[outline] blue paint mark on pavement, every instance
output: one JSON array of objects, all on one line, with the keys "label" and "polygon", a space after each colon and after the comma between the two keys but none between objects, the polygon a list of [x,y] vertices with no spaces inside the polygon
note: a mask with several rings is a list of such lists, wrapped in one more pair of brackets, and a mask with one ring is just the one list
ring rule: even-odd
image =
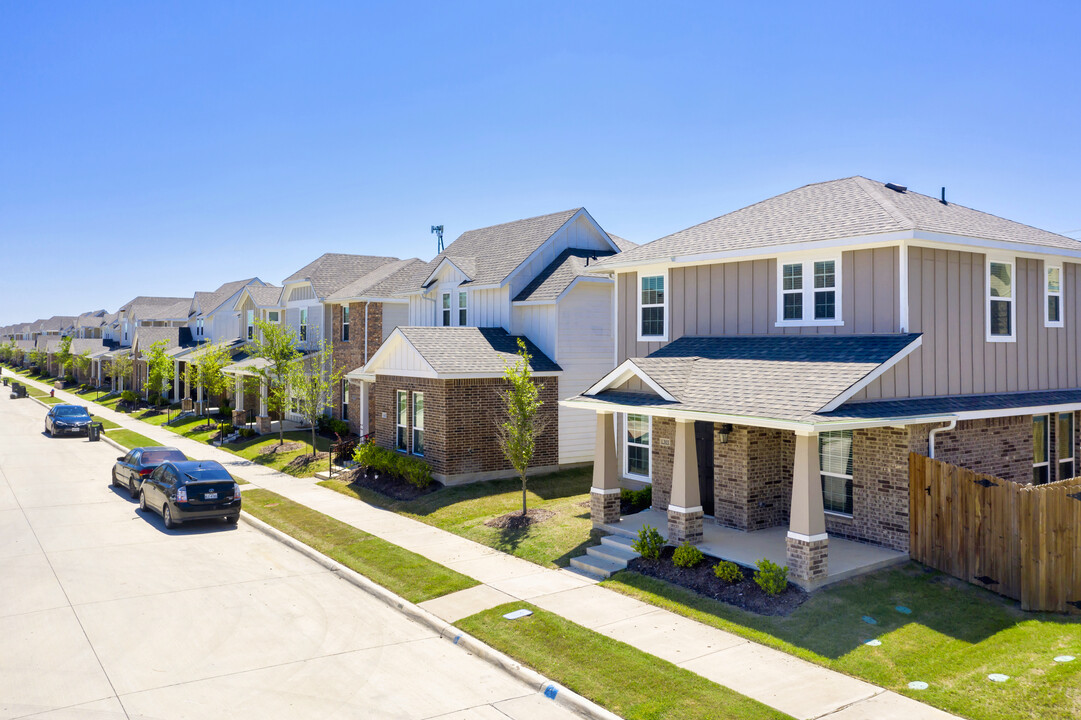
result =
[{"label": "blue paint mark on pavement", "polygon": [[545,687],[544,694],[548,699],[555,699],[558,693],[558,689],[553,685],[551,684]]}]

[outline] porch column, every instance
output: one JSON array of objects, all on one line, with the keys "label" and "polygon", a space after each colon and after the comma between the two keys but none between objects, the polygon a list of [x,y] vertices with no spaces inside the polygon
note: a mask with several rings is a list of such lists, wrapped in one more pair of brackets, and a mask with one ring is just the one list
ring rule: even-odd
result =
[{"label": "porch column", "polygon": [[265,382],[260,380],[260,389],[259,412],[259,416],[268,416],[267,405],[267,400],[268,390]]},{"label": "porch column", "polygon": [[174,370],[172,392],[172,399],[175,403],[179,398],[180,384],[179,361],[174,359]]},{"label": "porch column", "polygon": [[686,542],[697,544],[701,542],[703,537],[703,510],[700,497],[696,444],[693,420],[675,419],[675,432],[671,498],[668,508],[668,543],[679,544]]},{"label": "porch column", "polygon": [[596,429],[593,477],[590,499],[591,519],[595,527],[620,521],[620,487],[616,451],[614,413],[610,412],[598,411],[596,415]]},{"label": "porch column", "polygon": [[237,375],[234,380],[234,387],[235,401],[234,406],[236,410],[245,410],[244,403],[244,393],[242,376]]},{"label": "porch column", "polygon": [[786,540],[787,552],[787,564],[796,583],[806,587],[826,578],[828,571],[828,536],[826,532],[819,461],[818,433],[796,432],[795,445],[790,525]]},{"label": "porch column", "polygon": [[366,435],[370,432],[369,423],[369,383],[366,381],[360,381],[360,411],[358,427],[360,436]]}]

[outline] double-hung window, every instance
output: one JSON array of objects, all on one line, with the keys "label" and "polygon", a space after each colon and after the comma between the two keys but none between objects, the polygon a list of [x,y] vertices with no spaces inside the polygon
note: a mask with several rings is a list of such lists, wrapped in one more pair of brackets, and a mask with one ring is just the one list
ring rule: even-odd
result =
[{"label": "double-hung window", "polygon": [[819,451],[824,510],[829,513],[852,515],[853,509],[852,431],[827,431],[819,434]]},{"label": "double-hung window", "polygon": [[350,306],[347,304],[342,306],[341,338],[341,342],[349,342],[350,336]]},{"label": "double-hung window", "polygon": [[626,414],[625,454],[625,474],[630,477],[641,480],[650,481],[651,424],[651,416],[635,414]]},{"label": "double-hung window", "polygon": [[467,292],[463,291],[458,291],[458,326],[463,327],[467,326],[467,305],[468,299]]},{"label": "double-hung window", "polygon": [[246,318],[247,322],[247,340],[253,340],[254,336],[254,310],[248,309]]},{"label": "double-hung window", "polygon": [[412,392],[413,412],[413,425],[412,438],[413,444],[412,451],[414,455],[424,456],[424,396],[422,392]]},{"label": "double-hung window", "polygon": [[349,408],[349,379],[342,379],[341,383],[342,383],[342,405],[341,420],[349,420],[348,410]]},{"label": "double-hung window", "polygon": [[442,326],[447,327],[451,326],[451,295],[448,291],[441,294],[441,300]]},{"label": "double-hung window", "polygon": [[407,426],[408,422],[408,393],[403,390],[397,390],[397,414],[396,437],[396,449],[402,452],[406,452],[408,448]]},{"label": "double-hung window", "polygon": [[781,326],[820,325],[842,325],[840,309],[840,259],[835,257],[778,261],[778,280],[777,324]]},{"label": "double-hung window", "polygon": [[300,312],[299,340],[303,341],[307,341],[308,314],[308,308],[302,308]]},{"label": "double-hung window", "polygon": [[639,340],[666,340],[666,308],[665,275],[639,276]]},{"label": "double-hung window", "polygon": [[1063,327],[1062,306],[1062,267],[1047,265],[1045,269],[1045,327]]},{"label": "double-hung window", "polygon": [[1056,452],[1058,463],[1058,471],[1057,480],[1071,479],[1076,476],[1075,467],[1075,438],[1074,413],[1059,413],[1057,417],[1056,438]]},{"label": "double-hung window", "polygon": [[1012,261],[989,260],[987,276],[987,342],[1009,342],[1014,340],[1015,311],[1014,298],[1015,290],[1014,267]]},{"label": "double-hung window", "polygon": [[1048,483],[1050,470],[1049,465],[1049,415],[1034,415],[1033,420],[1033,483],[1037,485]]}]

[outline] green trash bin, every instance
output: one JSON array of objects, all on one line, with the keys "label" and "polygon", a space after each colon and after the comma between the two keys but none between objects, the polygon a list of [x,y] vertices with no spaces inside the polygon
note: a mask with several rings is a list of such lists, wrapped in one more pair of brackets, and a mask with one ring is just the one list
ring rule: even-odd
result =
[{"label": "green trash bin", "polygon": [[101,433],[103,430],[103,423],[91,423],[88,427],[88,442],[99,442]]}]

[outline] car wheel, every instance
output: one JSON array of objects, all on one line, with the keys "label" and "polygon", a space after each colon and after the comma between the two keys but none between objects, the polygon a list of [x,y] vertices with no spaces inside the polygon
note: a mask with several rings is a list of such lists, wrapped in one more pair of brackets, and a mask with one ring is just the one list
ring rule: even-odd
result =
[{"label": "car wheel", "polygon": [[231,516],[226,516],[225,521],[230,524],[237,524],[239,519],[239,515],[229,515]]},{"label": "car wheel", "polygon": [[164,504],[162,511],[162,515],[166,529],[172,529],[176,528],[178,524],[173,519],[168,504]]},{"label": "car wheel", "polygon": [[146,501],[145,492],[139,492],[139,510],[146,512],[148,508]]},{"label": "car wheel", "polygon": [[137,499],[139,496],[139,492],[134,483],[134,481],[129,479],[128,488],[130,495],[133,500]]},{"label": "car wheel", "polygon": [[52,433],[49,428],[47,424],[45,426],[44,432],[46,436],[51,437],[52,437]]},{"label": "car wheel", "polygon": [[119,485],[115,469],[112,471],[111,478],[111,486],[115,487]]}]

